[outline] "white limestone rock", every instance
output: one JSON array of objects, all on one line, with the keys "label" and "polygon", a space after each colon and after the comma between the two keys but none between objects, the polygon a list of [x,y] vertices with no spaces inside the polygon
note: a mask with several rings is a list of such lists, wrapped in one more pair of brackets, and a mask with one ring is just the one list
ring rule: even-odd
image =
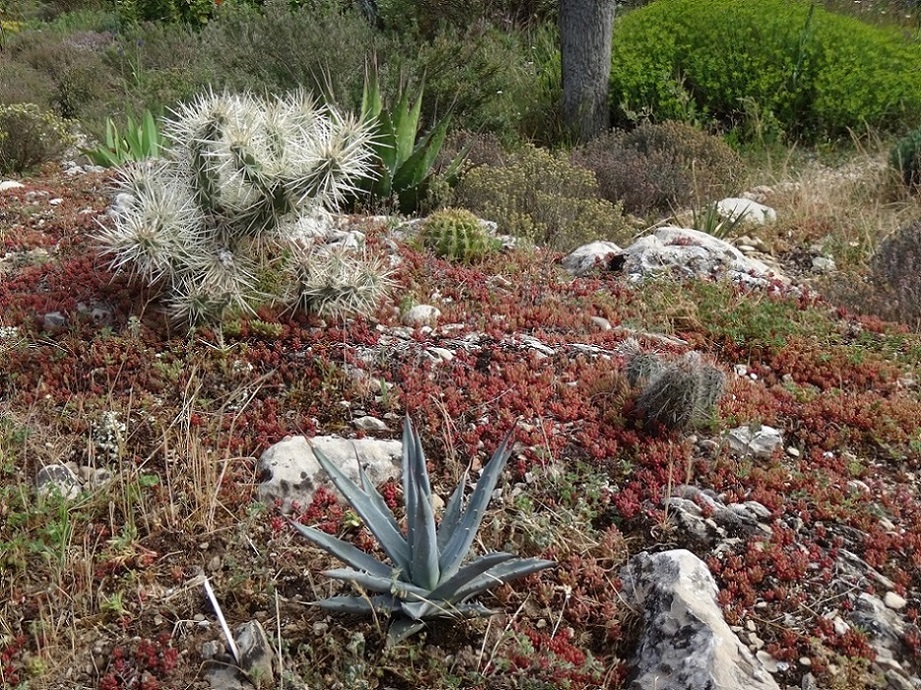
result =
[{"label": "white limestone rock", "polygon": [[565,269],[575,276],[581,276],[591,271],[599,263],[603,266],[607,258],[621,254],[622,250],[618,245],[607,241],[597,241],[579,247],[574,250],[562,260],[562,264]]},{"label": "white limestone rock", "polygon": [[779,686],[724,620],[716,600],[718,588],[705,563],[689,551],[681,549],[651,554],[646,551],[635,556],[621,572],[622,586],[621,594],[630,605],[644,611],[644,629],[635,657],[635,678],[629,686],[629,690],[680,690],[712,688],[723,690],[779,690]]},{"label": "white limestone rock", "polygon": [[775,222],[777,217],[774,209],[751,199],[743,198],[727,198],[718,202],[718,211],[724,218],[735,219],[744,213],[743,223],[751,223],[762,225]]},{"label": "white limestone rock", "polygon": [[358,461],[362,463],[371,481],[378,484],[401,475],[402,442],[394,440],[358,439],[345,439],[334,436],[323,436],[312,438],[309,444],[305,436],[295,436],[286,438],[267,449],[258,461],[257,470],[265,479],[257,486],[257,497],[268,505],[280,500],[282,512],[289,512],[294,501],[304,507],[309,505],[317,488],[323,486],[335,491],[314,455],[311,444],[317,448],[348,476],[358,483]]},{"label": "white limestone rock", "polygon": [[759,426],[748,425],[735,428],[727,432],[725,437],[731,450],[739,456],[752,456],[758,459],[769,459],[777,449],[783,447],[783,436],[781,431],[772,427],[763,425]]},{"label": "white limestone rock", "polygon": [[402,320],[403,325],[413,328],[427,326],[431,327],[435,326],[441,315],[440,310],[436,307],[429,305],[416,305],[411,308],[403,315]]}]

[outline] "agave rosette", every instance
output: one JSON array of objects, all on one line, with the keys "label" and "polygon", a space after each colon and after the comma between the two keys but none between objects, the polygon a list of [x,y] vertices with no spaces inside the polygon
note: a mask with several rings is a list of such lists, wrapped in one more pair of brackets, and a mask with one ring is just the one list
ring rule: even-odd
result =
[{"label": "agave rosette", "polygon": [[335,596],[315,603],[326,610],[348,613],[384,612],[393,615],[388,640],[394,643],[421,629],[427,619],[443,617],[473,617],[495,613],[472,598],[489,589],[554,565],[553,561],[535,558],[518,558],[506,552],[489,553],[464,564],[500,475],[511,453],[511,430],[486,465],[469,500],[464,499],[465,476],[448,500],[440,525],[436,526],[430,483],[420,439],[407,416],[404,424],[402,466],[407,528],[404,536],[395,517],[359,463],[359,487],[315,447],[312,451],[337,488],[364,521],[391,561],[389,565],[346,542],[314,528],[291,522],[303,536],[350,566],[324,572],[331,578],[351,582],[366,592],[367,596]]}]

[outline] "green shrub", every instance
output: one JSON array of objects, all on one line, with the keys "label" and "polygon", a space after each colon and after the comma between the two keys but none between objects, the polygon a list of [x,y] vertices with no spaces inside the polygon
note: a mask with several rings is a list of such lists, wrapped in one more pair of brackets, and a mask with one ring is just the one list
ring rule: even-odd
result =
[{"label": "green shrub", "polygon": [[7,174],[11,173],[20,174],[39,165],[50,161],[61,155],[74,141],[65,122],[53,113],[33,104],[13,104],[0,106],[0,173]]},{"label": "green shrub", "polygon": [[284,2],[270,1],[261,9],[239,3],[226,3],[220,7],[213,20],[201,31],[195,59],[207,67],[210,81],[215,88],[237,91],[249,90],[273,93],[279,93],[303,87],[314,93],[322,93],[340,108],[356,112],[360,106],[366,65],[372,55],[376,55],[382,65],[386,65],[391,41],[378,35],[358,13],[311,7],[292,9]]},{"label": "green shrub", "polygon": [[564,155],[556,155],[529,145],[519,152],[510,156],[507,164],[499,167],[483,166],[472,170],[463,177],[457,189],[458,203],[482,217],[497,222],[501,232],[526,238],[534,243],[564,252],[593,239],[623,239],[629,232],[620,207],[598,197],[598,185],[591,171],[572,165]]},{"label": "green shrub", "polygon": [[914,190],[921,187],[921,129],[917,129],[898,141],[891,151],[889,161],[891,167],[898,172],[905,185],[910,189]]},{"label": "green shrub", "polygon": [[442,258],[463,263],[474,263],[482,260],[489,254],[499,248],[500,244],[495,238],[491,237],[479,219],[472,213],[463,209],[443,209],[432,214],[424,221],[420,235],[422,245]]},{"label": "green shrub", "polygon": [[3,100],[6,104],[23,103],[34,103],[43,107],[51,107],[54,102],[56,90],[53,80],[47,75],[22,62],[16,61],[4,54],[0,53],[0,94],[3,94]]},{"label": "green shrub", "polygon": [[588,144],[573,151],[573,163],[595,172],[601,197],[613,202],[623,201],[624,211],[644,216],[652,212],[667,213],[703,201],[707,201],[735,193],[743,165],[741,159],[722,139],[683,123],[668,122],[661,124],[646,123],[629,133],[617,130],[597,138]]},{"label": "green shrub", "polygon": [[788,134],[805,138],[839,135],[864,124],[883,128],[896,127],[917,119],[921,110],[921,75],[916,68],[921,49],[905,39],[899,31],[867,25],[854,18],[836,15],[809,3],[792,0],[660,0],[625,16],[616,28],[612,53],[611,96],[615,117],[621,122],[647,114],[657,120],[714,121],[736,128],[755,113],[761,120],[773,121]]}]

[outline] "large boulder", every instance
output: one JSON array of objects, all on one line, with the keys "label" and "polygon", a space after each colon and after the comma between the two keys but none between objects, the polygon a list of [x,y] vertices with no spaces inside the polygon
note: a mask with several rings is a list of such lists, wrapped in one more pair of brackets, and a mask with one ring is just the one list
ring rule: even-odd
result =
[{"label": "large boulder", "polygon": [[687,550],[674,550],[652,554],[644,552],[634,557],[621,572],[622,586],[621,593],[628,603],[644,612],[644,628],[635,659],[635,678],[628,687],[632,690],[779,690],[777,683],[726,623],[717,604],[717,585],[703,561]]}]

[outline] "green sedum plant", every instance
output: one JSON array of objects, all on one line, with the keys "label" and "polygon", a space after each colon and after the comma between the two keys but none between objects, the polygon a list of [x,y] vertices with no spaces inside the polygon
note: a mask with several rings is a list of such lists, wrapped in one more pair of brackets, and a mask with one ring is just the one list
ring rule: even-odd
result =
[{"label": "green sedum plant", "polygon": [[432,213],[423,223],[420,238],[422,245],[442,258],[463,263],[476,263],[501,247],[501,243],[486,230],[479,218],[468,210],[448,208]]},{"label": "green sedum plant", "polygon": [[151,111],[147,110],[137,123],[132,115],[128,115],[126,128],[123,134],[119,132],[117,127],[111,118],[107,119],[104,145],[91,149],[81,149],[82,153],[88,157],[93,164],[108,168],[120,166],[131,161],[139,161],[159,157],[162,146],[162,142],[157,124]]},{"label": "green sedum plant", "polygon": [[39,165],[50,161],[62,155],[74,140],[65,121],[52,112],[30,103],[19,103],[8,105],[0,105],[0,174],[21,174]]},{"label": "green sedum plant", "polygon": [[114,269],[126,269],[149,283],[166,289],[169,313],[177,320],[193,324],[243,312],[253,313],[260,303],[279,302],[333,316],[370,311],[389,286],[386,269],[378,262],[364,260],[344,242],[334,242],[329,213],[369,174],[371,163],[370,132],[362,122],[317,103],[303,91],[266,99],[247,94],[208,94],[180,107],[164,126],[164,135],[170,146],[167,158],[122,167],[110,223],[96,237]]},{"label": "green sedum plant", "polygon": [[487,554],[465,563],[493,491],[511,453],[511,430],[485,467],[468,502],[464,500],[465,477],[448,500],[440,525],[436,525],[430,483],[420,439],[407,415],[403,431],[402,476],[407,528],[404,535],[396,519],[359,464],[360,486],[355,484],[315,447],[314,454],[337,488],[363,520],[391,561],[388,565],[350,544],[317,529],[291,522],[302,536],[351,567],[325,571],[330,578],[351,582],[371,596],[336,596],[316,602],[323,609],[345,613],[384,613],[392,616],[388,637],[388,643],[397,642],[422,629],[426,620],[447,617],[474,617],[494,613],[471,599],[484,591],[554,565],[552,561],[534,558],[516,558],[505,552]]}]

